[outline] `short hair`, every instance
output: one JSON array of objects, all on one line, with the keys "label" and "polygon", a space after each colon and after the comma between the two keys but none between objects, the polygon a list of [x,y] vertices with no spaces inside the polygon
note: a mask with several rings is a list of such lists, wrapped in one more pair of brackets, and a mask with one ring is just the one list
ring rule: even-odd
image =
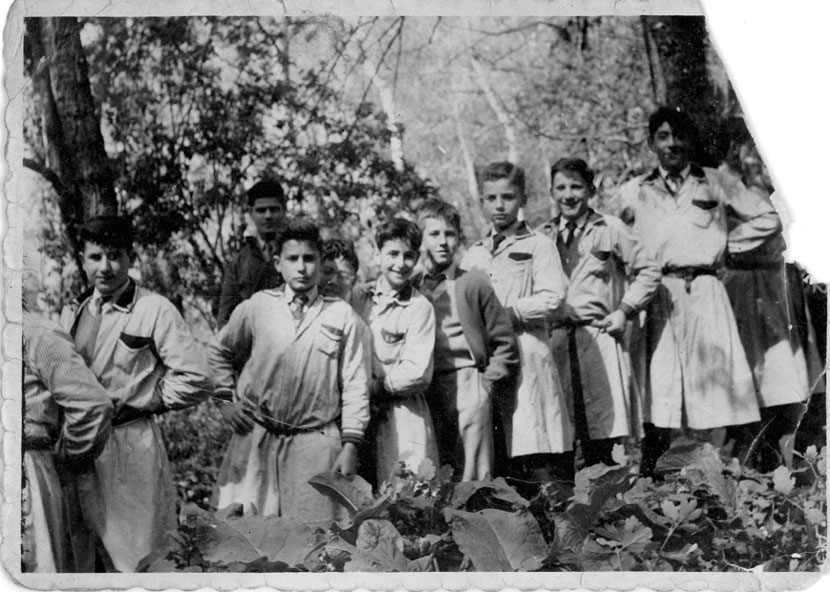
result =
[{"label": "short hair", "polygon": [[582,158],[561,158],[551,166],[550,173],[551,185],[557,172],[572,172],[580,175],[583,180],[593,192],[595,190],[594,181],[595,173]]},{"label": "short hair", "polygon": [[423,228],[423,223],[426,219],[433,218],[444,220],[448,224],[454,228],[457,232],[461,233],[461,220],[459,212],[453,205],[436,198],[430,198],[423,202],[417,212],[417,219],[419,227]]},{"label": "short hair", "polygon": [[507,179],[510,184],[515,186],[523,194],[525,194],[526,186],[526,176],[523,168],[507,161],[493,162],[486,166],[482,174],[482,182],[490,181],[494,181],[502,179]]},{"label": "short hair", "polygon": [[323,261],[333,261],[342,258],[352,265],[356,272],[359,268],[359,261],[355,250],[353,244],[349,241],[338,239],[329,239],[322,242],[321,257]]},{"label": "short hair", "polygon": [[685,136],[693,145],[697,142],[698,132],[696,125],[690,116],[684,111],[679,110],[679,108],[666,106],[661,106],[650,116],[648,125],[649,137],[649,142],[653,141],[655,135],[658,128],[665,123],[668,122],[672,129],[673,133]]},{"label": "short hair", "polygon": [[312,243],[318,252],[322,254],[322,241],[318,227],[313,223],[303,218],[297,218],[289,222],[284,232],[277,237],[277,252],[281,253],[285,243],[292,240]]},{"label": "short hair", "polygon": [[274,198],[278,200],[284,209],[286,205],[286,200],[285,193],[280,183],[275,181],[259,181],[247,191],[247,199],[249,207],[253,207],[257,199]]},{"label": "short hair", "polygon": [[402,218],[396,218],[385,222],[380,225],[376,233],[376,246],[380,250],[386,242],[393,240],[399,240],[406,241],[413,250],[420,250],[422,239],[422,233],[418,226],[412,221]]},{"label": "short hair", "polygon": [[81,248],[83,248],[86,242],[97,244],[103,247],[132,250],[134,241],[134,231],[130,219],[121,216],[111,215],[103,215],[90,218],[85,221],[80,231]]}]

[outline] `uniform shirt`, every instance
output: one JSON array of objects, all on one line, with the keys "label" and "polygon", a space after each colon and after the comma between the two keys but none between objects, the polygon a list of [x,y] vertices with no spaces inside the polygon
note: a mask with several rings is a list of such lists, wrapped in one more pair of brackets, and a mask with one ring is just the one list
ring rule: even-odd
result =
[{"label": "uniform shirt", "polygon": [[530,229],[523,220],[518,222],[504,233],[506,237],[493,252],[493,240],[496,233],[491,230],[487,237],[473,244],[464,256],[461,265],[463,269],[480,269],[488,273],[495,292],[500,302],[509,313],[517,331],[545,328],[554,311],[561,305],[567,291],[567,282],[556,246],[549,238]]},{"label": "uniform shirt", "polygon": [[[187,407],[198,403],[209,396],[211,388],[208,369],[205,359],[183,318],[170,301],[159,295],[138,286],[130,279],[128,284],[118,298],[103,304],[90,368],[99,381],[117,403],[117,409],[125,405],[144,411],[153,412]],[[82,312],[93,296],[91,292],[63,312],[62,325],[67,328],[78,346],[77,331]]]},{"label": "uniform shirt", "polygon": [[622,208],[621,218],[632,226],[633,231],[647,253],[662,266],[687,267],[717,267],[722,264],[726,250],[729,225],[735,225],[729,236],[730,248],[742,250],[759,240],[781,231],[781,222],[771,203],[758,189],[725,185],[717,170],[692,165],[677,195],[671,195],[658,169],[647,175],[633,179],[622,186],[619,197]]},{"label": "uniform shirt", "polygon": [[[630,316],[643,309],[660,285],[661,271],[656,261],[650,258],[631,233],[619,219],[601,215],[590,209],[576,221],[576,235],[569,249],[575,254],[574,261],[563,261],[564,268],[570,269],[566,303],[556,320],[581,321],[599,320],[618,309]],[[559,245],[564,241],[563,232],[566,222],[563,217],[558,217],[538,229]],[[629,284],[628,277],[633,278]]]},{"label": "uniform shirt", "polygon": [[[458,309],[456,283],[457,268],[453,263],[449,268],[439,274],[441,281],[431,290],[421,289],[432,303],[435,311],[437,329],[434,355],[436,372],[446,372],[475,366],[476,364],[462,326]],[[420,279],[420,286],[429,286],[435,277],[425,273]]]},{"label": "uniform shirt", "polygon": [[54,443],[60,439],[59,453],[69,458],[89,460],[99,452],[109,436],[113,404],[107,393],[74,349],[70,337],[52,322],[37,314],[23,312],[23,364],[24,442],[36,441]]},{"label": "uniform shirt", "polygon": [[[340,418],[343,441],[361,441],[369,418],[367,334],[360,320],[348,304],[338,298],[317,296],[306,305],[307,310],[301,322],[296,326],[285,288],[261,291],[242,303],[234,310],[228,323],[210,343],[208,353],[217,393],[235,392],[236,397],[280,425],[303,430],[324,426]],[[246,360],[237,382],[235,377],[234,362],[240,356]]]},{"label": "uniform shirt", "polygon": [[435,343],[436,323],[434,310],[430,302],[410,284],[397,292],[392,289],[385,277],[381,276],[367,291],[365,299],[360,309],[362,317],[370,329],[372,336],[372,373],[375,378],[383,378],[384,389],[392,397],[405,397],[424,392],[430,383],[433,375],[433,355]]}]

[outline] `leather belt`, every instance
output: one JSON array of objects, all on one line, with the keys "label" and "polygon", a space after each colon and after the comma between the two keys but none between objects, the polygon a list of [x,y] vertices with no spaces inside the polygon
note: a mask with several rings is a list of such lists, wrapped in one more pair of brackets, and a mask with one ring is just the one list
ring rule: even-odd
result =
[{"label": "leather belt", "polygon": [[712,267],[678,266],[664,266],[662,270],[663,275],[677,277],[685,280],[685,291],[690,294],[691,285],[692,281],[702,275],[717,276],[717,269]]},{"label": "leather belt", "polygon": [[138,420],[152,417],[153,413],[149,411],[125,405],[118,412],[112,420],[112,426],[114,427]]}]

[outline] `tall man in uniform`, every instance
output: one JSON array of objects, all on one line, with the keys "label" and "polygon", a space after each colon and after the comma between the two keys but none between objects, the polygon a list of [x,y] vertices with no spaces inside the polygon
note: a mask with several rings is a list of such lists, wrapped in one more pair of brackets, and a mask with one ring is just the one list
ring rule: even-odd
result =
[{"label": "tall man in uniform", "polygon": [[754,422],[760,417],[752,374],[743,349],[727,293],[717,274],[724,262],[729,224],[739,223],[759,236],[779,232],[781,225],[779,217],[759,187],[725,189],[716,170],[704,169],[690,161],[690,153],[695,143],[696,129],[688,114],[663,106],[649,118],[650,147],[659,160],[659,166],[649,173],[633,179],[621,188],[622,218],[628,222],[648,254],[660,263],[663,274],[661,285],[648,308],[645,335],[648,369],[644,395],[644,430],[642,474],[651,475],[660,455],[670,447],[672,428],[704,430]]},{"label": "tall man in uniform", "polygon": [[277,255],[276,248],[278,235],[283,231],[285,225],[286,201],[284,190],[277,181],[259,181],[248,191],[247,196],[250,213],[255,229],[255,235],[245,237],[243,245],[236,257],[227,263],[224,272],[217,318],[220,328],[226,324],[235,307],[259,290],[276,288],[282,284],[282,278],[273,264],[273,257]]}]

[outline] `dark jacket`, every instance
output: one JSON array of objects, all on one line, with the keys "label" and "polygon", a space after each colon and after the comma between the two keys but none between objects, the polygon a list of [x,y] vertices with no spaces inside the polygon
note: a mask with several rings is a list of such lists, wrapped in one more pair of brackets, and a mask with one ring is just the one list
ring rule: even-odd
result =
[{"label": "dark jacket", "polygon": [[243,245],[236,257],[225,265],[217,318],[220,329],[226,324],[236,306],[260,290],[277,288],[284,282],[271,261],[266,261],[263,253],[256,238],[248,235],[244,240]]}]

